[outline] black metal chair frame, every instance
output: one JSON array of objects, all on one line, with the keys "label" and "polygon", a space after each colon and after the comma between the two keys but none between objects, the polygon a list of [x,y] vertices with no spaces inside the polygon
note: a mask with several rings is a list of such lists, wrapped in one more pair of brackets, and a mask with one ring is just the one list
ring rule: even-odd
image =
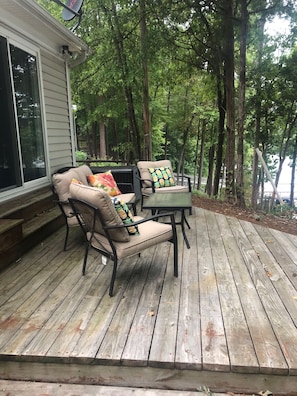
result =
[{"label": "black metal chair frame", "polygon": [[[118,257],[116,248],[110,234],[110,231],[115,229],[132,227],[130,225],[138,225],[152,220],[156,220],[164,215],[156,215],[141,219],[129,224],[106,226],[100,212],[100,209],[85,201],[69,198],[69,201],[75,214],[76,214],[79,224],[83,231],[85,236],[85,253],[83,263],[82,274],[85,275],[89,248],[91,247],[103,256],[113,261],[113,268],[111,280],[109,288],[109,294],[112,298],[118,263]],[[103,249],[93,246],[91,241],[95,239],[95,225],[97,216],[99,220],[106,237],[111,248],[112,254]],[[174,244],[174,276],[178,277],[178,248],[177,237],[174,214],[172,212],[167,214],[170,218],[170,222],[173,232],[173,237],[168,241]],[[82,206],[92,214],[92,225],[89,230],[87,223],[82,210]],[[87,232],[91,232],[91,238],[87,237]],[[141,251],[137,252],[140,256]]]},{"label": "black metal chair frame", "polygon": [[[66,214],[64,208],[67,204],[68,208],[70,204],[69,201],[63,201],[59,200],[58,196],[53,185],[51,185],[51,189],[53,194],[55,198],[54,201],[58,206],[62,214],[65,221],[66,229],[66,233],[64,241],[64,245],[63,250],[65,251],[67,250],[67,246],[69,234],[69,231],[70,227],[67,219],[69,218]],[[79,226],[79,223],[76,225]],[[74,216],[75,216],[74,212],[73,215]]]}]

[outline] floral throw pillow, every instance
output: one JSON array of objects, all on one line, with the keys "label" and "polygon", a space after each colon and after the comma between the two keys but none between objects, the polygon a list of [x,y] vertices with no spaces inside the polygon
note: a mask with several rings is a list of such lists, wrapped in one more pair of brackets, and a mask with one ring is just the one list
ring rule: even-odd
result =
[{"label": "floral throw pillow", "polygon": [[111,172],[112,171],[108,171],[104,173],[100,173],[87,176],[88,181],[92,187],[100,188],[104,190],[107,194],[113,197],[121,194],[121,192],[118,187]]},{"label": "floral throw pillow", "polygon": [[79,180],[75,178],[72,178],[71,183],[82,185],[83,183]]},{"label": "floral throw pillow", "polygon": [[148,168],[153,180],[154,186],[156,188],[168,187],[175,186],[175,184],[170,168],[167,166],[163,167],[157,168]]},{"label": "floral throw pillow", "polygon": [[[126,203],[115,198],[114,197],[113,203],[114,201],[114,206],[117,212],[125,225],[129,225],[129,224],[133,223],[133,216],[131,212]],[[127,227],[127,228],[129,235],[139,235],[139,233],[138,226],[134,226]]]}]

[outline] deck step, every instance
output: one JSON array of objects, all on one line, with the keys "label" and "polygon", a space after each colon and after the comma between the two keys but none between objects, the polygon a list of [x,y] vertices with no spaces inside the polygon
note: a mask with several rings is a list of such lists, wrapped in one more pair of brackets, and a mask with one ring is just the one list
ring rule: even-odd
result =
[{"label": "deck step", "polygon": [[4,253],[6,249],[10,248],[12,246],[21,241],[23,237],[23,233],[22,226],[23,220],[21,219],[0,219],[0,234],[1,238],[0,253]]},{"label": "deck step", "polygon": [[15,198],[0,204],[0,236],[1,240],[0,253],[0,269],[7,267],[11,263],[19,259],[23,254],[59,228],[65,223],[58,207],[54,202],[54,198],[49,187],[45,187],[33,192],[28,193],[20,197]]},{"label": "deck step", "polygon": [[27,220],[34,216],[36,212],[37,213],[47,208],[50,208],[54,206],[53,199],[53,194],[48,186],[39,189],[14,198],[8,200],[3,203],[0,203],[0,218],[15,218]]},{"label": "deck step", "polygon": [[[212,393],[207,390],[199,392],[168,390],[142,388],[120,387],[111,386],[93,385],[66,384],[37,382],[17,381],[0,380],[0,387],[4,394],[12,396],[22,395],[23,396],[39,396],[43,395],[52,396],[62,396],[69,395],[86,396],[84,395],[93,396],[142,396],[205,396],[209,395],[216,396],[228,396],[226,393]],[[236,396],[233,392],[232,395]]]}]

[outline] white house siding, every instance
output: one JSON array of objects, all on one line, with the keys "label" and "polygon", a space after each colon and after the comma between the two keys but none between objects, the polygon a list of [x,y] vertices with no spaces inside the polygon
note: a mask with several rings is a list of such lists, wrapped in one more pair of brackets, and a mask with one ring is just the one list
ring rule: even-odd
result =
[{"label": "white house siding", "polygon": [[72,165],[72,154],[70,119],[68,111],[69,105],[66,78],[66,74],[65,63],[61,60],[55,58],[50,54],[42,50],[41,58],[43,77],[44,100],[46,115],[45,124],[48,144],[48,148],[50,168],[50,173],[52,173],[58,169],[63,167]]},{"label": "white house siding", "polygon": [[13,197],[21,195],[27,192],[49,184],[51,179],[51,174],[60,168],[73,165],[75,145],[73,140],[71,124],[71,116],[68,87],[68,70],[62,55],[62,47],[67,46],[75,58],[75,63],[83,62],[88,52],[88,47],[68,29],[56,20],[33,0],[0,0],[0,35],[12,39],[23,49],[36,54],[40,62],[41,70],[41,100],[44,112],[44,126],[47,161],[47,177],[39,178],[17,187],[0,192],[0,203]]}]

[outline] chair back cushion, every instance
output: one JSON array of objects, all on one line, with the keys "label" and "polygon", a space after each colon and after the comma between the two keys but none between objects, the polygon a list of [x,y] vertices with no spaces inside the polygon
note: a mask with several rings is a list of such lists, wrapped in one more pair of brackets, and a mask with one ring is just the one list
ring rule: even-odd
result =
[{"label": "chair back cushion", "polygon": [[61,201],[67,201],[70,195],[69,190],[72,179],[75,179],[85,185],[88,185],[87,175],[88,176],[92,174],[92,172],[88,165],[83,165],[78,167],[69,169],[69,170],[63,173],[59,173],[53,174],[52,179],[53,184],[56,192],[58,196]]},{"label": "chair back cushion", "polygon": [[[109,226],[114,225],[124,225],[114,206],[113,202],[110,197],[106,192],[101,189],[94,187],[87,186],[75,183],[70,183],[70,195],[72,198],[86,202],[99,209],[102,221],[102,223],[97,215],[94,230],[95,232],[104,235],[106,234],[103,230],[102,225]],[[109,230],[110,235],[112,240],[119,242],[128,242],[130,239],[129,234],[126,228],[119,228],[117,229]],[[86,213],[87,214],[81,213],[84,221],[89,229],[93,229],[93,218],[90,218],[90,212]]]},{"label": "chair back cushion", "polygon": [[[153,168],[168,167],[171,173],[173,180],[174,185],[176,183],[175,181],[171,163],[170,160],[161,160],[159,161],[139,161],[137,164],[138,169],[140,174],[140,178],[143,179],[148,180],[152,180],[152,176],[150,170],[149,172],[149,168]],[[151,183],[148,181],[144,181],[143,183],[143,187],[151,187]]]}]

